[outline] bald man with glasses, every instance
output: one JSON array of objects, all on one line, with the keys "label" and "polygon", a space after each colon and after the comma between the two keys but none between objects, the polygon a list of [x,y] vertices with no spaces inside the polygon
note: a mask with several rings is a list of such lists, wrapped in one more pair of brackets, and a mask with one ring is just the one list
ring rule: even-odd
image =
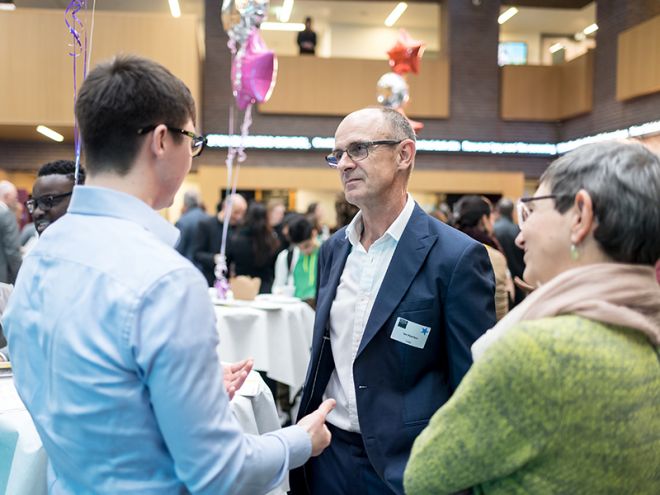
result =
[{"label": "bald man with glasses", "polygon": [[338,406],[327,417],[333,443],[322,454],[291,474],[294,495],[403,494],[403,473],[415,437],[424,429],[433,413],[449,398],[472,363],[470,345],[495,323],[494,275],[484,246],[424,213],[406,189],[414,164],[417,139],[407,119],[389,108],[367,108],[348,115],[336,130],[334,150],[325,158],[329,166],[337,170],[347,201],[361,209],[353,221],[323,244],[319,252],[317,305],[311,357],[300,408],[301,416],[316,408],[324,399],[335,398]]}]

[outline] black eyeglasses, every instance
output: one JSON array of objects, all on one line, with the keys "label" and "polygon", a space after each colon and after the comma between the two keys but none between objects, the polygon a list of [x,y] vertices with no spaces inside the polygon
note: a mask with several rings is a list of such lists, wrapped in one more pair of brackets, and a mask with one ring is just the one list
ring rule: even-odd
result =
[{"label": "black eyeglasses", "polygon": [[25,202],[25,206],[30,214],[33,214],[37,207],[44,211],[44,212],[49,210],[59,203],[65,198],[70,196],[74,193],[71,190],[71,192],[54,195],[46,195],[35,198],[31,198]]},{"label": "black eyeglasses", "polygon": [[[191,153],[192,157],[196,157],[201,154],[207,142],[207,138],[201,135],[197,135],[192,132],[177,128],[166,126],[169,131],[176,133],[182,134],[191,138]],[[140,129],[137,132],[137,134],[142,135],[146,134],[154,130],[158,125],[151,125]]]},{"label": "black eyeglasses", "polygon": [[337,149],[333,150],[330,154],[325,157],[326,161],[330,167],[337,168],[345,152],[353,161],[360,161],[367,158],[370,148],[380,145],[396,145],[402,142],[404,140],[380,140],[378,141],[374,141],[356,142],[349,144],[345,150]]}]

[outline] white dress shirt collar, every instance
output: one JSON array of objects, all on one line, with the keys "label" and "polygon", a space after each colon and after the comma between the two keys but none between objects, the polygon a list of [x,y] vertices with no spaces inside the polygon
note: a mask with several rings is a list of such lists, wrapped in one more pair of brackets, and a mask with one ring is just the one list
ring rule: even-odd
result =
[{"label": "white dress shirt collar", "polygon": [[[411,194],[407,192],[407,200],[403,209],[381,238],[388,236],[398,242],[413,212],[415,204]],[[352,246],[356,246],[359,242],[364,228],[361,209],[346,228],[345,234]]]}]

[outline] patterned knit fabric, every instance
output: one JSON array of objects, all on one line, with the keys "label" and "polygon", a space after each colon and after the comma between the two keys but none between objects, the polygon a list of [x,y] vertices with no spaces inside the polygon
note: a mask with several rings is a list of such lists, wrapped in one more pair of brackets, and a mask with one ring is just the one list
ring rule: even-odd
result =
[{"label": "patterned knit fabric", "polygon": [[657,351],[639,331],[605,325],[576,316],[561,316],[522,323],[511,329],[487,351],[483,358],[472,367],[453,396],[433,417],[428,426],[415,441],[404,479],[406,494],[446,494],[473,487],[476,494],[660,494],[660,359]]}]

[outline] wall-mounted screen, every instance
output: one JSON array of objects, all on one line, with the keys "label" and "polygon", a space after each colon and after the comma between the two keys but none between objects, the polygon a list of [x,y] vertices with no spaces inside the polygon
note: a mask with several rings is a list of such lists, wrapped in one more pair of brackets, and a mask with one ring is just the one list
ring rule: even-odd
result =
[{"label": "wall-mounted screen", "polygon": [[527,64],[527,55],[528,51],[526,42],[512,41],[504,41],[499,43],[498,48],[498,63],[500,66],[507,65],[523,65]]}]

